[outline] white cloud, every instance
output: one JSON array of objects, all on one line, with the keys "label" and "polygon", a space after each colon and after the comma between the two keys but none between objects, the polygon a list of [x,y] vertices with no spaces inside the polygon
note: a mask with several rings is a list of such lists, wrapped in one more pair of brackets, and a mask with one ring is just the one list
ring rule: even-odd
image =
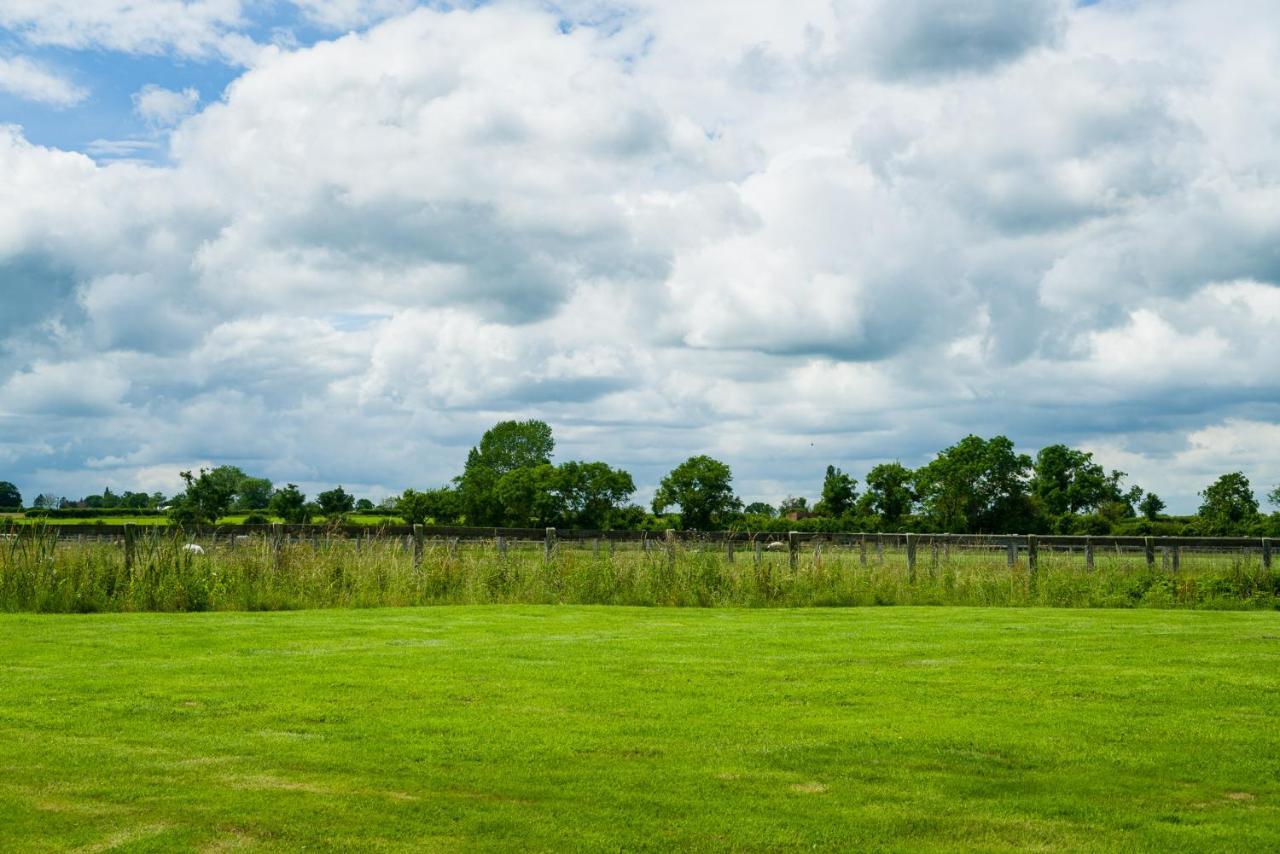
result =
[{"label": "white cloud", "polygon": [[148,84],[132,96],[135,111],[148,125],[158,128],[166,128],[174,125],[194,111],[200,99],[199,92],[193,88],[187,88],[180,91],[170,90],[154,84]]},{"label": "white cloud", "polygon": [[194,58],[221,58],[244,63],[259,51],[252,40],[237,31],[246,24],[241,0],[6,0],[0,7],[0,25],[18,35],[30,44],[77,49],[98,48],[137,54],[173,53]]},{"label": "white cloud", "polygon": [[409,11],[417,4],[416,0],[290,0],[310,23],[333,30],[349,30],[365,26]]},{"label": "white cloud", "polygon": [[88,90],[62,75],[23,56],[8,58],[0,57],[0,90],[24,99],[59,107],[67,107],[80,103],[89,96]]},{"label": "white cloud", "polygon": [[[138,93],[137,109],[157,130],[174,127],[167,165],[105,161],[133,150],[101,143],[89,157],[30,144],[16,128],[0,134],[0,374],[6,466],[30,493],[57,469],[94,468],[121,486],[153,482],[162,467],[223,458],[293,481],[359,483],[374,494],[447,480],[484,427],[507,415],[547,417],[569,456],[599,455],[633,469],[647,487],[683,456],[705,450],[731,459],[747,498],[813,492],[828,461],[855,472],[895,456],[912,465],[968,432],[1008,433],[1029,449],[1058,440],[1089,446],[1185,510],[1210,470],[1243,467],[1273,478],[1264,449],[1280,413],[1275,324],[1280,317],[1280,177],[1270,153],[1279,134],[1280,14],[1259,0],[1245,0],[1239,21],[1205,2],[1068,4],[749,0],[734,7],[649,0],[491,4],[476,9],[403,11],[401,3],[297,2],[314,26],[373,29],[305,48],[263,50],[216,102],[157,86]],[[228,59],[245,43],[247,7],[235,2],[93,3],[6,3],[0,21],[30,42]],[[53,412],[97,412],[91,433]],[[45,418],[41,444],[24,439]]]}]

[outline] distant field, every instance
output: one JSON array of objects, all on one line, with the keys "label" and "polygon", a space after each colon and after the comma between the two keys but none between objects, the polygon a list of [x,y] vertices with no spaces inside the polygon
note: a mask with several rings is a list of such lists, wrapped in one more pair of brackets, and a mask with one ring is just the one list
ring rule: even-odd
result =
[{"label": "distant field", "polygon": [[1280,834],[1280,614],[1026,609],[692,610],[516,606],[263,614],[0,616],[0,850],[453,850],[890,849],[907,850],[1278,850]]}]

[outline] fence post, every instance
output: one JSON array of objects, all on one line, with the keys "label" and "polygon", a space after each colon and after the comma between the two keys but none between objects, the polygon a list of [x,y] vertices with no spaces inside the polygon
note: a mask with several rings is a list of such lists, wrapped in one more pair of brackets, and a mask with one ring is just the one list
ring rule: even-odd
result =
[{"label": "fence post", "polygon": [[930,540],[931,548],[931,560],[929,570],[929,575],[931,580],[935,580],[937,576],[937,572],[939,560],[939,545],[936,536],[931,536]]},{"label": "fence post", "polygon": [[753,563],[756,568],[760,567],[762,556],[762,545],[758,537],[753,537]]},{"label": "fence post", "polygon": [[1086,535],[1085,540],[1085,554],[1086,570],[1092,572],[1095,567],[1095,557],[1094,548],[1092,540],[1092,536]]},{"label": "fence post", "polygon": [[668,564],[669,568],[674,569],[676,557],[676,533],[674,529],[666,529],[665,534],[665,540]]},{"label": "fence post", "polygon": [[1181,556],[1182,548],[1180,545],[1176,545],[1171,548],[1172,564],[1172,570],[1174,574],[1178,574],[1180,572],[1181,564]]},{"label": "fence post", "polygon": [[789,564],[791,570],[796,570],[798,562],[798,555],[799,541],[797,537],[797,532],[791,530],[788,534],[788,542]]},{"label": "fence post", "polygon": [[131,573],[133,569],[135,556],[135,526],[132,524],[124,524],[124,538],[123,542],[124,550],[124,561],[126,573]]},{"label": "fence post", "polygon": [[599,557],[600,551],[600,542],[599,538],[594,538],[592,541],[592,551],[593,557]]},{"label": "fence post", "polygon": [[507,553],[507,544],[506,540],[503,536],[499,535],[496,538],[496,547],[499,558],[505,558]]},{"label": "fence post", "polygon": [[1169,546],[1160,546],[1161,562],[1161,569],[1167,572],[1170,568],[1171,558]]},{"label": "fence post", "polygon": [[1012,569],[1016,565],[1018,548],[1015,540],[1011,538],[1006,543],[1006,561],[1008,568]]},{"label": "fence post", "polygon": [[866,537],[863,536],[859,538],[859,555],[860,565],[864,567],[867,565],[867,560]]},{"label": "fence post", "polygon": [[906,533],[906,552],[908,567],[908,579],[909,583],[914,584],[916,580],[916,535],[911,533]]},{"label": "fence post", "polygon": [[1148,569],[1154,569],[1155,559],[1154,537],[1149,536],[1144,538],[1144,542],[1146,562]]},{"label": "fence post", "polygon": [[882,567],[884,563],[884,555],[883,534],[876,534],[876,545],[877,561]]},{"label": "fence post", "polygon": [[733,564],[735,560],[734,542],[731,534],[726,537],[726,555],[728,564]]},{"label": "fence post", "polygon": [[816,571],[821,571],[822,542],[815,543],[814,556],[814,565]]},{"label": "fence post", "polygon": [[1261,547],[1262,551],[1262,561],[1264,569],[1270,570],[1272,566],[1272,540],[1269,538],[1263,538]]},{"label": "fence post", "polygon": [[420,568],[423,556],[423,526],[420,524],[413,524],[413,566],[415,570]]}]

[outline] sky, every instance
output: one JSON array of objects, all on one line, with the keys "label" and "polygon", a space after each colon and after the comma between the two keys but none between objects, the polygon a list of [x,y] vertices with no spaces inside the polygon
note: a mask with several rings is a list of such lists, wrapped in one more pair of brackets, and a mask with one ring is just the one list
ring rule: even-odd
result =
[{"label": "sky", "polygon": [[505,418],[543,418],[555,428],[558,459],[602,459],[633,472],[644,501],[667,470],[694,453],[728,461],[744,500],[816,495],[827,463],[861,477],[878,461],[919,465],[966,434],[1010,436],[1027,453],[1058,441],[1085,449],[1186,513],[1217,474],[1242,469],[1260,497],[1280,482],[1280,10],[1272,0],[1107,0],[1083,5],[1063,0],[581,0],[430,4],[391,0],[0,0],[0,477],[34,495],[179,489],[178,471],[223,462],[313,491],[338,484],[373,499],[448,482],[484,429]]}]

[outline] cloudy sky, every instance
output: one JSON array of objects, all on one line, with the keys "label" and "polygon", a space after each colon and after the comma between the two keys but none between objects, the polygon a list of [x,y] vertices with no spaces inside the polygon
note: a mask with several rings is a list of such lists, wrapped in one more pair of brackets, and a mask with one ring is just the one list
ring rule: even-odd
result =
[{"label": "cloudy sky", "polygon": [[420,5],[410,0],[0,0],[0,480],[72,497],[103,488],[174,491],[180,469],[222,461],[312,489],[339,483],[370,498],[447,481],[484,428],[505,417],[542,417],[555,427],[560,458],[604,459],[632,470],[646,499],[665,470],[694,452],[728,460],[745,499],[814,493],[827,462],[855,473],[894,457],[914,466],[967,433],[1010,435],[1027,452],[1058,440],[1086,448],[1185,511],[1214,475],[1242,468],[1261,494],[1280,481],[1280,12],[1273,0],[1020,0],[574,0]]}]

